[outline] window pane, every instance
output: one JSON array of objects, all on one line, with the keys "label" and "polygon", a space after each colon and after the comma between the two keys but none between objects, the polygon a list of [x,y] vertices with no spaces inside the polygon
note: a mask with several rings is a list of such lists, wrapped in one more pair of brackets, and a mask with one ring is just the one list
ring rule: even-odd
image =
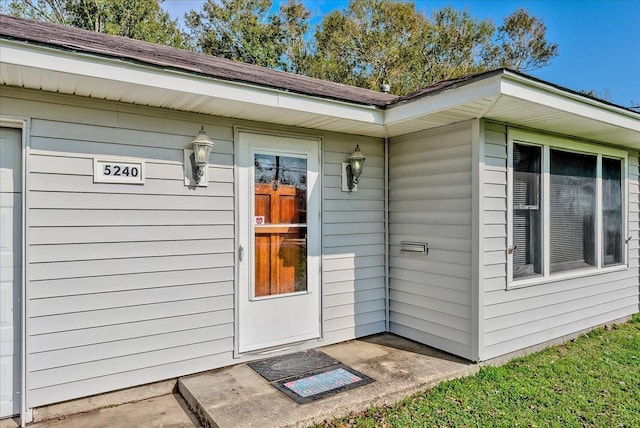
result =
[{"label": "window pane", "polygon": [[307,229],[306,225],[307,213],[307,160],[304,158],[256,153],[255,157],[254,198],[254,296],[259,297],[270,296],[303,291],[307,291]]},{"label": "window pane", "polygon": [[551,150],[550,171],[550,272],[556,272],[587,267],[596,265],[596,227],[595,222],[596,192],[596,170],[597,158],[594,156]]},{"label": "window pane", "polygon": [[541,197],[540,193],[541,175],[541,148],[526,145],[514,144],[513,155],[513,243],[514,247],[513,258],[513,278],[522,278],[542,274],[541,227]]},{"label": "window pane", "polygon": [[623,262],[623,246],[622,225],[623,221],[622,210],[622,165],[620,159],[614,159],[602,158],[603,209],[603,265],[608,265],[619,264]]},{"label": "window pane", "polygon": [[255,297],[271,296],[307,290],[307,235],[306,227],[279,229],[274,232],[273,228],[257,228],[254,239],[255,247]]},{"label": "window pane", "polygon": [[264,224],[276,223],[301,224],[306,223],[306,204],[307,190],[306,186],[307,174],[307,162],[305,158],[300,158],[263,154],[255,154],[255,216],[263,217]]}]

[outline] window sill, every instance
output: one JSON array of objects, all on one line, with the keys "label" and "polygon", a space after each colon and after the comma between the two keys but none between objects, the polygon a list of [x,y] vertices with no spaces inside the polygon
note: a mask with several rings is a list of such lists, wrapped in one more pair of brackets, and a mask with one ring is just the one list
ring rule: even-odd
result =
[{"label": "window sill", "polygon": [[553,274],[545,277],[540,276],[507,282],[506,291],[511,290],[562,281],[566,280],[607,274],[620,271],[628,270],[629,268],[627,264],[622,264],[603,268],[588,268]]}]

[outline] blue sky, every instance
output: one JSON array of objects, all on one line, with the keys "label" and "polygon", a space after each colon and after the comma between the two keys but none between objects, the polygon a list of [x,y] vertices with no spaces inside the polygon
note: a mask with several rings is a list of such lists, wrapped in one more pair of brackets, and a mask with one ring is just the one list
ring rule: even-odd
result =
[{"label": "blue sky", "polygon": [[[474,18],[489,18],[498,23],[502,22],[503,17],[522,6],[532,14],[542,19],[547,27],[547,40],[559,44],[559,54],[547,67],[528,73],[533,76],[573,90],[593,90],[617,104],[625,106],[640,105],[640,0],[584,0],[580,1],[556,0],[515,1],[495,0],[472,0],[424,1],[417,0],[415,8],[429,15],[434,10],[449,5],[461,10],[468,9]],[[314,24],[319,23],[324,15],[334,9],[346,9],[347,0],[302,0],[311,12]],[[178,19],[187,11],[193,9],[199,10],[204,0],[164,0],[162,7]],[[278,6],[281,1],[273,0],[274,6]]]}]

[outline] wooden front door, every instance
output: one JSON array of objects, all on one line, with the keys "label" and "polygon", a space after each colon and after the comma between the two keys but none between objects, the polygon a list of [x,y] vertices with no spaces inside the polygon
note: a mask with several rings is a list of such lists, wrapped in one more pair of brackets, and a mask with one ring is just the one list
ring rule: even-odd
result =
[{"label": "wooden front door", "polygon": [[302,291],[306,290],[306,191],[295,184],[283,184],[276,181],[270,183],[255,183],[254,188],[254,208],[257,219],[264,224],[255,226],[255,296],[260,297]]},{"label": "wooden front door", "polygon": [[320,337],[320,275],[319,168],[319,141],[240,132],[239,137],[238,173],[240,230],[238,306],[238,352],[249,352]]}]

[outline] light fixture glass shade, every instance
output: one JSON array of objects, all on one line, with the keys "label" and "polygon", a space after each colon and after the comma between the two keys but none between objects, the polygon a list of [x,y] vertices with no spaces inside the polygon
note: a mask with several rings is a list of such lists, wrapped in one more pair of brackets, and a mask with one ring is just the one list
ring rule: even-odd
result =
[{"label": "light fixture glass shade", "polygon": [[193,153],[191,156],[193,166],[194,176],[196,183],[199,183],[204,175],[208,164],[210,154],[215,144],[206,134],[203,125],[199,133],[191,143],[193,149]]},{"label": "light fixture glass shade", "polygon": [[351,166],[351,173],[353,176],[353,182],[357,184],[359,176],[361,175],[365,158],[359,148],[359,145],[357,145],[353,153],[349,157],[349,162]]},{"label": "light fixture glass shade", "polygon": [[215,144],[206,134],[203,126],[199,133],[196,137],[191,143],[194,153],[195,162],[198,167],[205,167],[208,163],[209,157],[212,150]]}]

